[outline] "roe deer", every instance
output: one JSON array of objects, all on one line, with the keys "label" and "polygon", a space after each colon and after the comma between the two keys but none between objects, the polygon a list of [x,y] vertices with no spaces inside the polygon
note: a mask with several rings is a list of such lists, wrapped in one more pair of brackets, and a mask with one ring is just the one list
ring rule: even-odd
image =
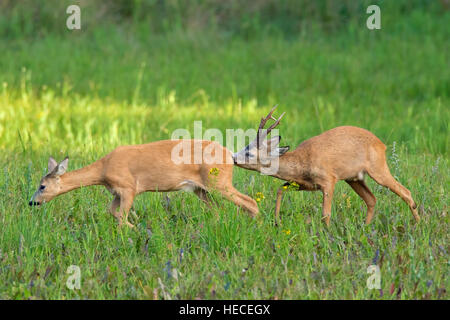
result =
[{"label": "roe deer", "polygon": [[[67,173],[68,157],[58,164],[51,156],[48,162],[48,174],[41,179],[39,188],[34,194],[28,205],[39,205],[76,188],[93,185],[103,185],[113,194],[114,198],[111,204],[110,212],[118,221],[120,226],[124,221],[128,226],[133,227],[127,218],[135,196],[146,191],[158,191],[162,192],[184,190],[193,192],[210,207],[209,191],[216,190],[226,198],[249,212],[253,218],[259,211],[256,201],[236,190],[232,184],[233,161],[231,152],[216,142],[199,140],[166,140],[140,145],[120,146],[104,157],[85,167]],[[187,162],[183,163],[174,162],[172,150],[178,147],[182,146],[180,154],[187,155]],[[191,161],[191,154],[195,157],[199,155],[199,161],[195,162]],[[209,148],[209,154],[204,153]]]},{"label": "roe deer", "polygon": [[[323,194],[323,219],[328,226],[330,222],[332,198],[336,182],[344,179],[364,201],[367,207],[366,225],[370,223],[373,217],[376,199],[364,182],[364,177],[366,173],[379,184],[388,188],[404,200],[408,205],[416,221],[420,220],[416,204],[411,196],[410,191],[393,178],[388,167],[385,154],[386,146],[373,134],[365,129],[349,126],[336,127],[301,143],[294,151],[288,152],[289,147],[277,147],[281,139],[280,135],[264,141],[263,140],[273,128],[279,124],[284,113],[276,120],[272,115],[277,105],[261,121],[256,139],[245,148],[232,156],[237,166],[247,169],[262,172],[270,161],[278,160],[278,170],[270,175],[289,182],[278,188],[275,211],[275,222],[277,223],[284,189],[291,189],[313,191],[320,190]],[[277,121],[267,130],[263,129],[269,118]]]}]

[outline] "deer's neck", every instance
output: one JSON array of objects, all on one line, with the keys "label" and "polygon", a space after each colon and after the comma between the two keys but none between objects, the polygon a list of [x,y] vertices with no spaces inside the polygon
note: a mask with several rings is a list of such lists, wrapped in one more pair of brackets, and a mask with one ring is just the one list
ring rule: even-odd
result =
[{"label": "deer's neck", "polygon": [[297,180],[300,172],[302,170],[301,165],[301,159],[298,159],[297,155],[293,154],[293,152],[288,152],[279,158],[279,167],[277,172],[273,176],[283,180],[289,181],[293,181]]},{"label": "deer's neck", "polygon": [[77,188],[94,185],[99,185],[103,184],[103,180],[102,175],[103,164],[101,160],[99,160],[85,167],[72,171],[66,173],[61,176],[61,187],[62,185],[61,193],[65,193]]}]

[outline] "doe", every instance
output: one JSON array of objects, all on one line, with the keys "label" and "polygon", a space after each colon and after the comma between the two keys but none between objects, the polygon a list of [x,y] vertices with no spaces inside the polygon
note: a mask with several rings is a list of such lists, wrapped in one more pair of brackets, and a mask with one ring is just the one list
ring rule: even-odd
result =
[{"label": "doe", "polygon": [[[164,140],[146,144],[126,146],[120,146],[104,157],[87,166],[77,170],[66,172],[68,165],[68,157],[58,163],[50,156],[48,163],[48,173],[41,179],[39,187],[30,200],[29,205],[39,205],[74,189],[92,185],[103,185],[113,194],[114,198],[110,207],[110,213],[119,221],[119,226],[125,223],[132,228],[134,226],[128,222],[128,213],[136,195],[148,191],[158,191],[163,192],[183,190],[193,192],[209,206],[211,198],[209,193],[214,189],[238,206],[249,212],[252,217],[256,216],[259,210],[256,201],[235,189],[232,184],[233,162],[231,152],[216,142],[200,140]],[[198,156],[199,161],[190,161],[184,162],[174,161],[172,150],[182,144],[180,154],[191,155],[188,160]],[[213,161],[220,158],[222,161]]]}]

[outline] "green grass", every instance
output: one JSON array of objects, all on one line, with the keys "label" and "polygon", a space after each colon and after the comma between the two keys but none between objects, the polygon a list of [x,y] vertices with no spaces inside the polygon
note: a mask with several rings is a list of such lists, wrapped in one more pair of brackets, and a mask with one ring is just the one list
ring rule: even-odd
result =
[{"label": "green grass", "polygon": [[[370,32],[363,26],[351,25],[344,31],[330,35],[318,31],[288,39],[274,35],[249,40],[220,33],[173,33],[145,36],[125,27],[98,28],[85,33],[50,34],[38,39],[17,38],[0,40],[0,251],[0,298],[11,299],[37,298],[52,299],[178,298],[229,299],[427,299],[447,298],[449,265],[448,164],[449,78],[448,12],[437,16],[415,10],[406,18],[387,20],[381,31]],[[71,157],[69,170],[89,164],[121,144],[132,144],[170,138],[172,131],[178,128],[193,129],[193,120],[203,120],[203,128],[256,128],[260,118],[275,103],[287,114],[280,128],[284,143],[294,147],[307,138],[339,125],[357,125],[371,130],[387,144],[390,170],[412,193],[420,207],[421,223],[416,224],[406,204],[392,193],[369,180],[369,185],[378,199],[374,221],[369,227],[364,225],[365,205],[345,183],[337,184],[330,228],[321,223],[321,193],[291,192],[285,197],[282,207],[283,226],[273,227],[275,192],[281,181],[236,168],[234,182],[237,189],[253,197],[260,191],[266,196],[260,204],[261,216],[253,221],[226,200],[216,211],[209,210],[190,193],[149,193],[138,196],[134,204],[136,231],[121,229],[106,211],[112,196],[102,187],[84,188],[64,195],[39,208],[29,208],[27,203],[43,174],[50,154],[60,160],[67,154]],[[380,266],[382,291],[366,289],[367,267],[375,263]],[[82,290],[68,290],[66,269],[71,265],[81,266]]]}]

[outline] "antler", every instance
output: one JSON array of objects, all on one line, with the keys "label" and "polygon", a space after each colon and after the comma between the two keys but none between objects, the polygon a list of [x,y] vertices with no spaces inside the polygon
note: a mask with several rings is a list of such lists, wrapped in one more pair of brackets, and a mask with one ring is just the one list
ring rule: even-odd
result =
[{"label": "antler", "polygon": [[[261,140],[267,136],[280,122],[281,118],[285,115],[284,111],[278,119],[277,119],[272,116],[273,113],[278,106],[279,105],[275,105],[271,110],[266,117],[262,118],[258,129],[257,136],[257,147],[259,150],[259,145]],[[267,130],[263,130],[265,125],[269,119],[271,119],[275,121]],[[263,131],[263,135],[261,138],[261,131]]]}]

